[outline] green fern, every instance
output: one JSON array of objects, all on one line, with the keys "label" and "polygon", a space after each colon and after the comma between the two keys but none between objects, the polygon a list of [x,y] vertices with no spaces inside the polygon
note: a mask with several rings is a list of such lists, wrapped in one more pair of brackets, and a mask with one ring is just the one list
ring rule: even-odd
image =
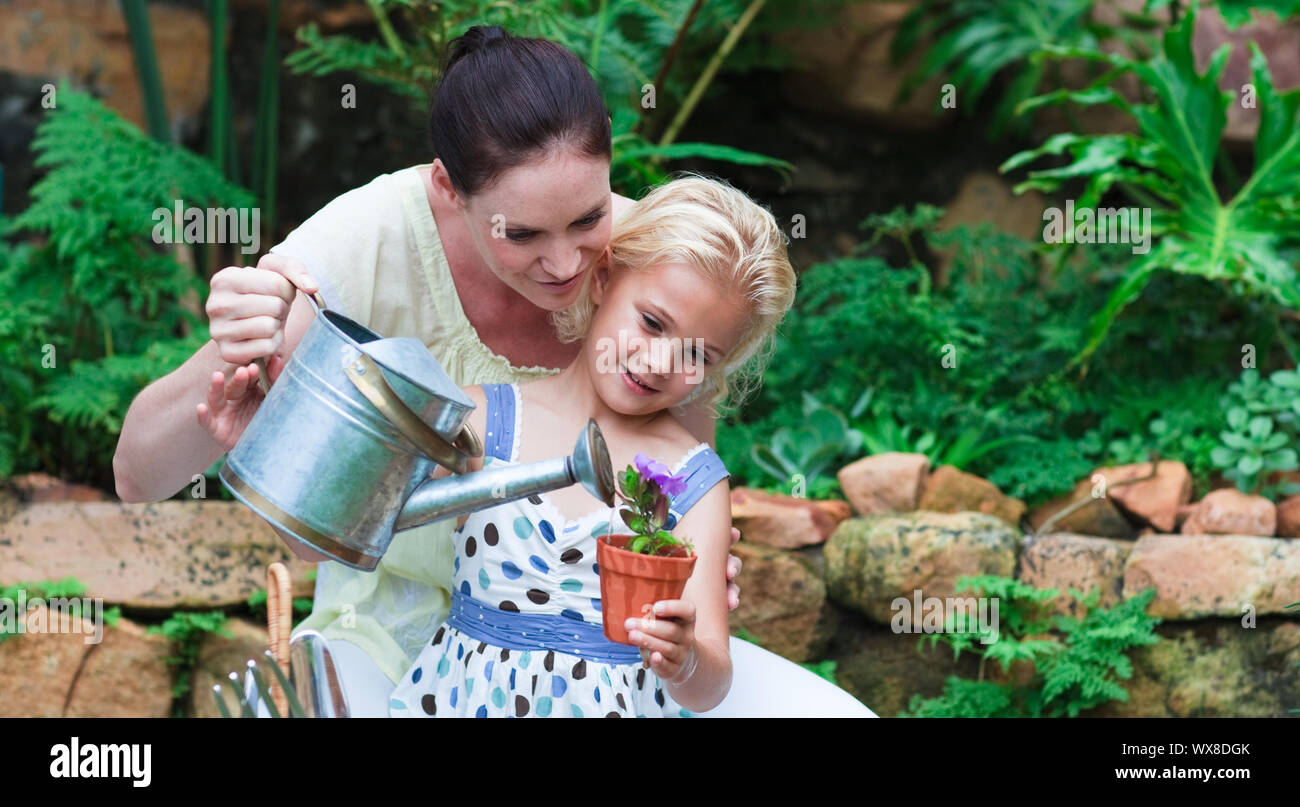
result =
[{"label": "green fern", "polygon": [[106,484],[112,479],[111,457],[127,406],[143,386],[178,366],[207,340],[206,322],[179,302],[184,298],[202,300],[207,282],[178,260],[171,247],[154,243],[157,208],[173,209],[178,199],[187,207],[249,208],[254,201],[247,192],[225,181],[206,160],[178,147],[158,143],[89,96],[65,86],[58,91],[59,104],[39,126],[33,144],[37,165],[48,172],[31,190],[31,205],[0,229],[9,240],[0,249],[0,476],[37,469]]},{"label": "green fern", "polygon": [[[983,636],[974,624],[962,624],[950,614],[944,633],[926,635],[918,644],[943,642],[953,647],[955,659],[963,652],[975,652],[981,656],[979,681],[948,677],[941,695],[931,698],[914,695],[902,717],[1072,717],[1109,701],[1127,701],[1128,695],[1122,683],[1132,677],[1133,667],[1127,653],[1134,648],[1158,642],[1154,628],[1162,621],[1145,613],[1156,592],[1152,588],[1109,609],[1097,609],[1098,589],[1085,594],[1071,588],[1068,593],[1085,609],[1083,619],[1054,615],[1047,607],[1060,593],[1055,589],[1040,590],[1014,579],[987,575],[959,578],[955,590],[998,599],[1000,624],[994,627],[994,642],[976,644]],[[1015,662],[1028,662],[1036,672],[1029,686],[983,680],[985,663],[992,659],[1007,673]]]}]

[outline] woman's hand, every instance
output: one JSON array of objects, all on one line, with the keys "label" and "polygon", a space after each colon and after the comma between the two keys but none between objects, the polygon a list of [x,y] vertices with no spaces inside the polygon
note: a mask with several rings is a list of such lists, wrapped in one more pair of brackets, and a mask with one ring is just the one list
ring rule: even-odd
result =
[{"label": "woman's hand", "polygon": [[260,371],[256,363],[243,367],[237,367],[228,379],[223,372],[214,372],[210,380],[206,403],[198,403],[197,408],[197,420],[226,452],[230,451],[237,443],[264,397],[257,383],[257,377]]},{"label": "woman's hand", "polygon": [[[742,561],[738,556],[729,555],[726,573],[727,581],[727,601],[729,610],[735,610],[739,604],[739,586],[733,581],[741,571]],[[735,544],[741,537],[740,531],[733,526],[731,530],[731,544]]]},{"label": "woman's hand", "polygon": [[694,631],[696,607],[690,600],[661,600],[642,618],[629,618],[625,623],[630,643],[642,649],[642,658],[656,675],[663,681],[681,684],[691,677],[698,660]]},{"label": "woman's hand", "polygon": [[226,267],[213,276],[206,310],[210,318],[209,330],[225,365],[223,372],[213,372],[210,377],[206,403],[197,404],[197,420],[226,452],[233,448],[265,397],[259,386],[260,368],[253,361],[264,357],[268,385],[275,381],[288,359],[284,354],[286,326],[298,289],[310,294],[318,289],[300,261],[268,253],[259,260],[258,267]]},{"label": "woman's hand", "polygon": [[318,288],[300,261],[268,253],[259,260],[258,267],[226,267],[214,275],[210,283],[210,294],[205,307],[209,320],[210,333],[224,361],[239,366],[247,365],[256,359],[276,355],[283,346],[285,326],[298,289],[309,295]]}]

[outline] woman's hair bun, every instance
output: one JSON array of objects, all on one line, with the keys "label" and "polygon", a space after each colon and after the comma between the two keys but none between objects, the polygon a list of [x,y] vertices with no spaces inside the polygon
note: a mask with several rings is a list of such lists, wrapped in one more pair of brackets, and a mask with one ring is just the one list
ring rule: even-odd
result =
[{"label": "woman's hair bun", "polygon": [[463,34],[452,42],[451,50],[446,69],[450,69],[460,59],[482,48],[488,43],[496,40],[509,38],[510,34],[502,26],[490,25],[475,25],[466,30]]}]

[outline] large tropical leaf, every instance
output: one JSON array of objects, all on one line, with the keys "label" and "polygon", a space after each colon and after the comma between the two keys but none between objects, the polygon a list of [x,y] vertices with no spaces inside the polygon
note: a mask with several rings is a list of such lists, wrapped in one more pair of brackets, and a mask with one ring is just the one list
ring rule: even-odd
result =
[{"label": "large tropical leaf", "polygon": [[[1069,101],[1084,104],[1108,103],[1128,112],[1137,122],[1137,135],[1085,135],[1069,133],[1051,137],[1039,148],[1017,154],[1001,166],[1004,173],[1051,155],[1068,155],[1070,162],[1060,167],[1033,171],[1015,189],[1057,192],[1082,179],[1076,210],[1096,210],[1104,195],[1116,189],[1150,212],[1154,245],[1127,267],[1104,307],[1091,320],[1087,342],[1071,363],[1085,362],[1102,342],[1108,329],[1124,307],[1138,297],[1155,271],[1172,271],[1222,281],[1236,297],[1267,296],[1277,305],[1300,310],[1300,279],[1295,268],[1300,250],[1300,229],[1293,224],[1300,209],[1300,129],[1297,125],[1297,91],[1277,92],[1264,56],[1252,42],[1251,66],[1260,117],[1252,174],[1234,185],[1218,171],[1227,106],[1235,97],[1218,86],[1232,46],[1224,45],[1211,56],[1205,73],[1197,72],[1192,46],[1195,9],[1165,33],[1162,52],[1145,62],[1110,53],[1071,51],[1109,64],[1112,69],[1083,91],[1058,91],[1027,101],[1022,108]],[[1113,88],[1114,81],[1128,72],[1140,79],[1151,99],[1148,103],[1132,103]]]}]

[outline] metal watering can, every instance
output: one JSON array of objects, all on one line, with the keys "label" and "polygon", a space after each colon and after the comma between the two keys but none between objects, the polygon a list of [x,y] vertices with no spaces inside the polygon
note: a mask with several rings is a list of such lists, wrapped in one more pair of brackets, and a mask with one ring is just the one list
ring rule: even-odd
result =
[{"label": "metal watering can", "polygon": [[[350,567],[366,571],[374,570],[396,532],[577,483],[612,507],[615,483],[606,444],[594,420],[587,421],[570,456],[465,473],[469,458],[483,455],[482,443],[465,420],[474,406],[417,338],[385,338],[312,300],[318,314],[218,474],[230,493],[282,532]],[[456,475],[429,479],[439,464]]]}]

